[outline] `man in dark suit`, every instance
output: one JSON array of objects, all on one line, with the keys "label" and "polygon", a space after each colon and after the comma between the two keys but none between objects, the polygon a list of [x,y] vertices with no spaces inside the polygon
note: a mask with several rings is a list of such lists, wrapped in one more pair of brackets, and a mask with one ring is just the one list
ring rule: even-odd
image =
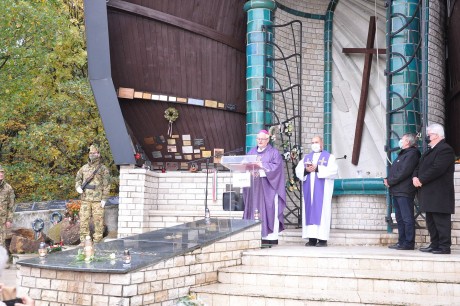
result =
[{"label": "man in dark suit", "polygon": [[434,254],[451,254],[451,214],[455,214],[454,178],[455,164],[455,154],[453,149],[444,141],[444,130],[442,126],[438,124],[432,124],[427,127],[427,135],[426,140],[429,144],[429,148],[422,156],[417,167],[414,171],[413,176],[413,185],[418,188],[418,196],[421,211],[426,212],[426,223],[430,236],[430,245],[419,249],[423,252],[430,252]]},{"label": "man in dark suit", "polygon": [[414,134],[408,133],[403,135],[399,142],[399,146],[401,150],[389,169],[388,177],[384,179],[384,184],[388,187],[393,200],[398,230],[398,243],[389,246],[389,248],[399,250],[414,250],[415,242],[415,229],[414,206],[414,200],[417,189],[413,186],[412,177],[412,173],[419,163],[420,153],[416,146],[416,138]]}]

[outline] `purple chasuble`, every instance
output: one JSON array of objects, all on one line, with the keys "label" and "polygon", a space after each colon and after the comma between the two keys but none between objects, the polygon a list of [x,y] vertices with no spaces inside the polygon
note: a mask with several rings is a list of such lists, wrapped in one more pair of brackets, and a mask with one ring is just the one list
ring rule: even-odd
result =
[{"label": "purple chasuble", "polygon": [[[311,197],[311,176],[309,172],[306,179],[303,184],[303,188],[305,207],[305,225],[320,225],[321,221],[323,202],[324,194],[325,178],[318,178],[317,174],[315,175],[313,193],[313,203]],[[318,161],[318,165],[327,166],[330,155],[330,153],[326,151],[321,151]],[[314,151],[304,157],[304,164],[308,161],[312,162]]]},{"label": "purple chasuble", "polygon": [[[286,201],[285,178],[283,166],[283,160],[279,152],[270,145],[267,145],[266,149],[259,153],[256,147],[250,150],[246,155],[258,155],[259,161],[260,159],[265,170],[266,177],[260,177],[257,175],[251,177],[251,187],[243,189],[245,207],[243,219],[254,219],[254,210],[257,208],[260,214],[260,219],[262,223],[262,238],[273,232],[274,228],[275,213],[279,216],[279,231],[281,232],[284,228],[284,217],[283,212],[286,205]],[[278,194],[278,211],[275,212],[275,207],[274,199],[276,194]]]}]

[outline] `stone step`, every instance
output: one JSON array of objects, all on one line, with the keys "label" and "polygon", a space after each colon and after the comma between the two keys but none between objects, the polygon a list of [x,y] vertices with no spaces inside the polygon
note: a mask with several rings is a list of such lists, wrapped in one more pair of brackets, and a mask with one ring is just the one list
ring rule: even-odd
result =
[{"label": "stone step", "polygon": [[[344,245],[355,246],[359,245],[364,246],[376,246],[387,245],[396,243],[398,237],[397,233],[389,233],[385,231],[375,231],[353,230],[331,229],[330,238],[328,241],[328,245],[338,245],[336,246]],[[302,231],[299,227],[298,229],[286,229],[279,234],[279,243],[286,245],[305,245],[306,240],[302,238]]]},{"label": "stone step", "polygon": [[460,251],[456,250],[450,255],[439,255],[415,251],[400,251],[374,246],[330,246],[325,248],[280,245],[267,249],[247,251],[243,254],[242,265],[219,269],[218,276],[219,283],[192,289],[198,297],[210,305],[253,305],[339,305],[350,304],[391,305],[460,305]]},{"label": "stone step", "polygon": [[192,288],[191,292],[208,305],[214,305],[225,306],[229,305],[248,306],[268,305],[273,306],[282,305],[282,306],[348,305],[354,304],[363,305],[460,305],[460,297],[452,295],[452,291],[449,295],[411,294],[382,293],[376,292],[329,290],[306,290],[303,288],[287,288],[279,286],[268,286],[258,285],[258,286],[234,284],[222,284],[218,283],[207,286]]},{"label": "stone step", "polygon": [[264,267],[281,267],[303,269],[307,268],[324,269],[335,269],[344,271],[371,270],[382,272],[386,271],[409,272],[425,272],[460,273],[460,250],[453,249],[451,255],[439,255],[430,253],[426,253],[415,250],[403,251],[393,250],[386,247],[370,246],[365,247],[359,246],[335,246],[321,247],[289,246],[287,245],[274,247],[270,249],[263,249],[245,252],[241,263],[246,266],[266,268]]},{"label": "stone step", "polygon": [[397,294],[418,294],[422,292],[429,295],[435,295],[439,292],[460,292],[460,277],[458,273],[420,272],[404,272],[368,270],[334,269],[308,268],[301,269],[297,268],[271,267],[266,267],[262,270],[260,266],[255,267],[245,266],[236,266],[238,267],[227,268],[219,270],[218,278],[218,282],[224,284],[236,284],[252,286],[280,286],[286,288],[295,288],[308,290],[345,291],[370,291],[383,294],[391,292]]}]

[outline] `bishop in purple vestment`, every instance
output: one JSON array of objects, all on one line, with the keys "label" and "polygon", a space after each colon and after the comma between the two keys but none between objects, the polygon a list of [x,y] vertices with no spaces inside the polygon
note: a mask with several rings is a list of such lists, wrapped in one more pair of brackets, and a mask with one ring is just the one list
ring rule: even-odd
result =
[{"label": "bishop in purple vestment", "polygon": [[261,130],[257,136],[257,147],[250,150],[247,155],[257,155],[260,162],[260,169],[254,170],[252,177],[251,187],[244,188],[243,192],[245,205],[243,219],[254,219],[254,215],[255,209],[258,209],[262,226],[262,239],[270,241],[270,244],[277,244],[278,238],[278,233],[284,230],[284,219],[283,212],[286,205],[285,176],[283,166],[283,160],[279,152],[269,144],[269,133],[265,130]]}]

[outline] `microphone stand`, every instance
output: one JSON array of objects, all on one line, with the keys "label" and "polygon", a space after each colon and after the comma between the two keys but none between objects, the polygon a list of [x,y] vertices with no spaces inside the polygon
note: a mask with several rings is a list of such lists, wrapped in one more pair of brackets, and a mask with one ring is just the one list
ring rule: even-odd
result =
[{"label": "microphone stand", "polygon": [[[210,212],[208,206],[208,185],[209,169],[210,159],[216,157],[221,157],[227,154],[235,153],[243,151],[244,149],[245,148],[241,147],[231,151],[220,154],[213,155],[211,156],[198,159],[189,162],[187,163],[192,163],[204,160],[206,160],[206,176],[205,197],[205,220],[206,224],[210,224]],[[231,208],[231,200],[230,198],[229,202],[230,210]]]}]

